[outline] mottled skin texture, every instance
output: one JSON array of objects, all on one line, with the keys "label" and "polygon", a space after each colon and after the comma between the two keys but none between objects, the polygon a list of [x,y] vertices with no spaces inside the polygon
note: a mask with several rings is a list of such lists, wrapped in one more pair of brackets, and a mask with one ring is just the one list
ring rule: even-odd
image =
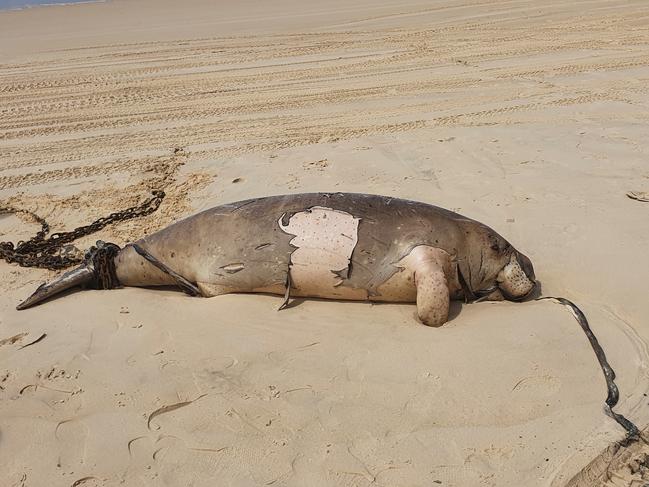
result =
[{"label": "mottled skin texture", "polygon": [[[450,211],[427,204],[382,196],[342,193],[313,193],[259,198],[213,208],[178,222],[136,242],[163,263],[199,287],[204,295],[209,296],[235,292],[266,292],[284,295],[290,272],[292,280],[291,295],[343,299],[397,302],[416,302],[420,321],[437,327],[447,321],[450,299],[521,299],[530,293],[535,284],[532,263],[489,227]],[[118,279],[124,286],[154,286],[175,284],[170,276],[156,268],[127,245],[115,259]]]}]

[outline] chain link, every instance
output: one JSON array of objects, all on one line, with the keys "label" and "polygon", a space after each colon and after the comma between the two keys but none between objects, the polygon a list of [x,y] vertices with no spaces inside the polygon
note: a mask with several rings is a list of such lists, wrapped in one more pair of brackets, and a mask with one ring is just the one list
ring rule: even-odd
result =
[{"label": "chain link", "polygon": [[50,228],[47,222],[42,218],[30,211],[6,207],[0,207],[0,213],[21,213],[31,215],[41,226],[41,230],[28,241],[22,241],[15,245],[11,242],[0,242],[0,258],[9,263],[15,263],[23,267],[35,267],[56,270],[79,264],[83,261],[83,257],[65,254],[63,246],[81,237],[97,232],[110,224],[148,215],[156,211],[165,196],[165,192],[160,190],[154,190],[151,197],[139,205],[102,217],[88,225],[79,227],[69,232],[56,232],[46,238]]}]

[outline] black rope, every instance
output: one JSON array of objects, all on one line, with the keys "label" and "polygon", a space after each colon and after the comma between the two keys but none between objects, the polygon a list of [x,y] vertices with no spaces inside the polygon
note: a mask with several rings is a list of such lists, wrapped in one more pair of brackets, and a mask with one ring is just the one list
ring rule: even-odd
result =
[{"label": "black rope", "polygon": [[172,277],[178,286],[185,292],[191,296],[201,296],[202,294],[199,288],[182,276],[171,269],[143,248],[137,244],[130,244],[136,252],[160,270]]},{"label": "black rope", "polygon": [[605,403],[606,404],[605,411],[609,415],[627,431],[627,440],[634,440],[640,438],[640,432],[636,425],[621,414],[614,412],[612,408],[617,405],[619,398],[619,391],[615,381],[616,376],[606,357],[605,353],[591,329],[587,320],[583,312],[572,302],[567,299],[558,297],[540,297],[535,300],[553,300],[569,308],[577,321],[586,335],[598,360],[606,381],[608,394]]}]

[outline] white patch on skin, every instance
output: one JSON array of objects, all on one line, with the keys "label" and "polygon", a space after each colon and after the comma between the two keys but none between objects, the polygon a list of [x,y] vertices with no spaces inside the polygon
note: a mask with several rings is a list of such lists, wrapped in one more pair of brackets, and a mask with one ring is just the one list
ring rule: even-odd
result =
[{"label": "white patch on skin", "polygon": [[290,219],[287,225],[282,225],[282,218],[277,222],[284,233],[296,236],[290,242],[296,249],[291,255],[291,266],[290,271],[293,285],[300,294],[306,293],[323,296],[336,296],[336,289],[344,280],[333,271],[343,271],[349,267],[351,256],[358,241],[358,227],[360,219],[346,212],[323,207],[314,207],[307,210],[294,214]]}]

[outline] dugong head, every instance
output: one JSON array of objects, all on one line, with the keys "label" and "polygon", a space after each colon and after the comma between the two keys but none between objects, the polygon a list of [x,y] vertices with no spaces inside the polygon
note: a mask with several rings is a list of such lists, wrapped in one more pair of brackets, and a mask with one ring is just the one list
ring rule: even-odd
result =
[{"label": "dugong head", "polygon": [[458,266],[460,282],[467,300],[477,299],[522,301],[533,293],[536,286],[536,280],[532,263],[529,258],[517,250],[505,239],[487,226],[472,221],[465,224],[465,231],[466,241],[462,259],[458,259]]}]

